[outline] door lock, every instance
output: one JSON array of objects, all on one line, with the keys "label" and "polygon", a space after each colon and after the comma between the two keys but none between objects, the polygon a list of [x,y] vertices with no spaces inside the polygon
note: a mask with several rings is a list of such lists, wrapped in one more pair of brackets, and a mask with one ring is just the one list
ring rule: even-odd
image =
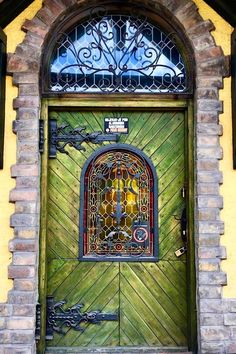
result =
[{"label": "door lock", "polygon": [[187,248],[188,247],[184,246],[175,251],[176,258],[177,256],[178,258],[182,256],[183,254],[187,252]]}]

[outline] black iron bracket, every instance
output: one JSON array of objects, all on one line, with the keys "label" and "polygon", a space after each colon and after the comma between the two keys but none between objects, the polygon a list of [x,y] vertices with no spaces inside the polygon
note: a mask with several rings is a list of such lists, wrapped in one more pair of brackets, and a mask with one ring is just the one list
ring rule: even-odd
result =
[{"label": "black iron bracket", "polygon": [[53,339],[54,332],[56,332],[65,335],[66,333],[65,328],[71,328],[77,331],[83,332],[86,329],[80,326],[81,323],[89,323],[98,324],[102,321],[118,321],[119,317],[118,313],[108,314],[110,313],[103,313],[99,310],[88,312],[81,313],[82,304],[77,304],[73,306],[66,309],[63,308],[66,303],[66,301],[55,302],[53,296],[47,296],[47,316],[46,335],[46,339],[49,340]]},{"label": "black iron bracket", "polygon": [[41,326],[41,307],[40,303],[37,303],[36,306],[36,319],[35,334],[35,338],[36,340],[40,340]]},{"label": "black iron bracket", "polygon": [[181,219],[181,233],[182,239],[184,243],[187,243],[187,217],[186,208],[184,208],[182,212]]},{"label": "black iron bracket", "polygon": [[39,122],[39,152],[42,153],[43,153],[44,149],[44,139],[45,141],[44,132],[44,120],[40,119]]},{"label": "black iron bracket", "polygon": [[74,148],[79,151],[81,150],[85,151],[85,147],[81,145],[84,143],[100,144],[106,141],[110,141],[119,142],[119,134],[110,133],[106,134],[100,131],[97,131],[89,133],[85,132],[86,128],[84,127],[77,127],[73,129],[68,125],[64,125],[58,126],[56,119],[49,119],[49,158],[56,158],[57,151],[68,154],[68,151],[64,149],[67,145]]},{"label": "black iron bracket", "polygon": [[177,218],[175,215],[175,219],[179,221],[180,221],[181,231],[181,236],[183,243],[184,241],[184,246],[177,250],[175,252],[176,257],[180,257],[181,256],[185,253],[187,252],[187,241],[188,243],[187,234],[187,214],[186,207],[182,210],[181,218]]}]

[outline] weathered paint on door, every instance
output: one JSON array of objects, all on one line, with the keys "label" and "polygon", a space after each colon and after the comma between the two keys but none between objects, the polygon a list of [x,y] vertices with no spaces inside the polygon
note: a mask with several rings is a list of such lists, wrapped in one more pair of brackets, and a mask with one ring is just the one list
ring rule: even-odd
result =
[{"label": "weathered paint on door", "polygon": [[[121,136],[120,142],[132,145],[142,150],[152,161],[156,169],[158,177],[159,241],[159,261],[155,263],[147,262],[78,262],[79,246],[79,214],[80,174],[86,160],[100,145],[84,144],[86,151],[78,151],[68,146],[68,155],[57,152],[57,158],[49,161],[48,182],[47,257],[47,272],[48,276],[47,295],[53,295],[56,301],[67,300],[67,307],[80,303],[84,304],[83,311],[98,309],[108,313],[119,312],[119,321],[105,321],[100,324],[84,324],[85,332],[79,332],[72,329],[66,329],[66,335],[55,334],[53,340],[47,342],[47,347],[100,346],[128,346],[187,347],[186,254],[177,259],[174,252],[183,245],[179,221],[185,202],[181,194],[185,181],[185,146],[184,111],[133,111],[119,111],[119,116],[129,117],[129,134]],[[59,124],[68,124],[72,127],[86,126],[88,132],[104,130],[104,117],[113,117],[117,112],[111,111],[74,111],[50,111],[50,118],[56,118]]]}]

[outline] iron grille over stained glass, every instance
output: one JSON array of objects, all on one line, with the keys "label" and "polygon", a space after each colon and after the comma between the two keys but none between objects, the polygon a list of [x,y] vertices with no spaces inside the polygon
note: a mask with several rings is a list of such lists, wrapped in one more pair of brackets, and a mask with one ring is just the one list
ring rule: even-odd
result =
[{"label": "iron grille over stained glass", "polygon": [[84,176],[84,206],[81,205],[81,228],[83,235],[80,253],[82,259],[102,260],[106,258],[126,260],[147,259],[154,258],[156,254],[155,225],[156,220],[155,203],[155,182],[153,172],[146,160],[135,153],[127,150],[115,149],[104,153],[93,159],[89,165]]},{"label": "iron grille over stained glass", "polygon": [[91,92],[95,93],[104,92],[168,93],[183,93],[188,91],[186,69],[182,57],[175,43],[173,34],[165,34],[162,30],[150,23],[146,19],[124,15],[105,15],[107,16],[96,17],[78,25],[66,33],[59,33],[57,37],[50,63],[50,75],[49,91],[54,92]]}]

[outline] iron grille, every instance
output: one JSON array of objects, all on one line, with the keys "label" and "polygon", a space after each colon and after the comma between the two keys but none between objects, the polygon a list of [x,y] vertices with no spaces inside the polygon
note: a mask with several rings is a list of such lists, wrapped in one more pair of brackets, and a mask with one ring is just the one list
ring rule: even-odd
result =
[{"label": "iron grille", "polygon": [[176,45],[173,33],[166,34],[159,28],[150,23],[142,17],[122,15],[106,15],[94,16],[89,20],[78,25],[67,33],[58,33],[55,40],[55,45],[50,64],[50,75],[49,92],[125,92],[148,93],[183,93],[188,91],[186,69],[181,55]]}]

